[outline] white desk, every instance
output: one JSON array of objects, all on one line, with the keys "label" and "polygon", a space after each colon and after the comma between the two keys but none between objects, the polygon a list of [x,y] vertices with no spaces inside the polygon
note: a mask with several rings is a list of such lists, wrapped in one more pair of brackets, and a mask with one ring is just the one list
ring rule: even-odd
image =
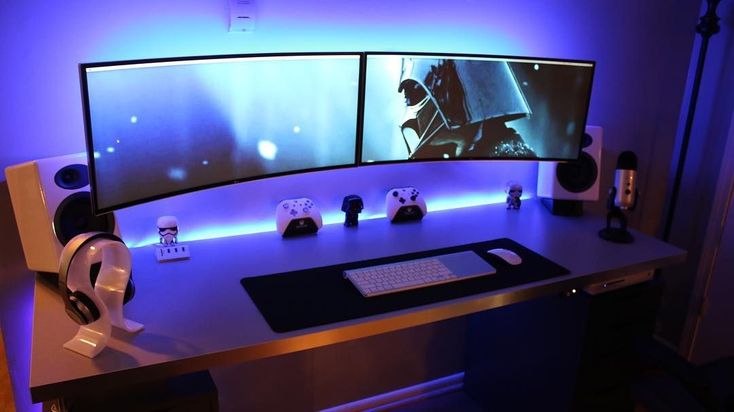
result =
[{"label": "white desk", "polygon": [[[577,218],[551,216],[537,200],[526,200],[520,211],[506,210],[503,204],[429,213],[421,223],[392,225],[385,219],[362,221],[357,229],[334,225],[325,226],[316,236],[284,239],[274,232],[188,243],[193,254],[190,260],[160,264],[156,262],[152,246],[132,249],[137,295],[126,307],[126,316],[145,325],[144,331],[137,335],[115,334],[104,351],[94,359],[87,359],[62,348],[62,344],[74,335],[78,326],[65,316],[62,302],[55,290],[40,280],[36,281],[34,297],[34,323],[31,359],[30,390],[34,402],[75,395],[124,383],[144,382],[213,367],[244,362],[323,346],[452,318],[556,293],[632,273],[682,262],[686,252],[646,235],[635,233],[636,242],[626,245],[609,243],[599,238],[596,233],[603,225],[603,218],[588,216]],[[569,269],[569,275],[405,310],[281,334],[273,333],[239,282],[240,278],[336,264],[501,238],[508,237]]]}]

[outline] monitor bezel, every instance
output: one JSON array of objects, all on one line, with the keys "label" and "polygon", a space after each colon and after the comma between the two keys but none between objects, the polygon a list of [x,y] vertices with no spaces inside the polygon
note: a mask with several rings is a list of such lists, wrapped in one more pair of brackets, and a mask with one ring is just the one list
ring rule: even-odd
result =
[{"label": "monitor bezel", "polygon": [[[364,130],[360,130],[359,135],[360,140],[357,166],[433,162],[466,161],[510,161],[565,162],[579,160],[583,151],[583,142],[590,104],[594,77],[596,69],[596,61],[591,60],[556,58],[549,58],[518,56],[463,53],[404,52],[398,51],[366,51],[364,55],[363,74],[364,78],[361,93],[363,100],[367,84],[366,73],[370,56],[404,56],[464,58],[523,60],[538,62],[555,62],[584,64],[591,66],[591,75],[589,81],[589,89],[585,101],[585,111],[583,119],[584,131],[578,136],[578,150],[575,157],[567,158],[543,157],[513,157],[499,156],[495,157],[483,156],[476,156],[445,158],[407,159],[364,161],[362,151],[364,136]],[[364,117],[364,101],[362,101],[362,110],[360,116]]]},{"label": "monitor bezel", "polygon": [[[358,162],[361,151],[361,141],[363,104],[365,60],[365,52],[302,52],[296,53],[284,52],[282,53],[262,53],[172,57],[84,63],[79,64],[79,70],[87,161],[89,175],[92,210],[94,214],[99,215],[141,204],[203,190],[229,185],[290,175],[354,167],[358,166]],[[98,191],[91,118],[87,78],[87,69],[91,68],[188,61],[283,57],[317,57],[320,56],[327,57],[334,56],[354,56],[358,61],[358,71],[357,114],[355,128],[355,150],[352,162],[336,165],[292,170],[274,173],[260,174],[253,176],[230,179],[168,192],[120,203],[105,207],[100,207],[97,197]]]},{"label": "monitor bezel", "polygon": [[[157,200],[198,191],[234,184],[296,174],[374,165],[433,162],[478,161],[573,161],[579,159],[583,150],[582,144],[585,132],[579,134],[578,151],[575,158],[533,158],[476,156],[455,158],[381,160],[368,162],[363,160],[364,122],[364,112],[367,64],[370,56],[390,55],[401,56],[408,55],[412,56],[522,60],[544,62],[564,62],[591,65],[590,86],[586,97],[583,124],[587,122],[596,67],[596,61],[579,59],[553,58],[487,54],[386,51],[367,51],[359,52],[341,51],[339,52],[297,52],[255,53],[172,57],[95,62],[79,64],[79,69],[87,160],[91,192],[92,211],[98,215]],[[355,139],[355,150],[353,162],[339,165],[300,169],[239,178],[186,188],[117,204],[101,209],[97,200],[97,182],[86,70],[87,68],[187,61],[236,59],[244,58],[295,57],[313,57],[315,56],[353,56],[358,58],[359,69]]]}]

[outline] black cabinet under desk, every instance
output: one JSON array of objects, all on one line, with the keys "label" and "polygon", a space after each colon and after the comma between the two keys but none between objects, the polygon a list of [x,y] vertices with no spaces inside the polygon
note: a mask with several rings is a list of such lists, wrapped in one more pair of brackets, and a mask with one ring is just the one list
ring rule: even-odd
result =
[{"label": "black cabinet under desk", "polygon": [[464,388],[470,398],[487,410],[510,411],[569,411],[573,402],[574,390],[583,344],[588,312],[589,297],[581,292],[567,297],[561,294],[519,303],[471,315],[467,328],[467,346]]}]

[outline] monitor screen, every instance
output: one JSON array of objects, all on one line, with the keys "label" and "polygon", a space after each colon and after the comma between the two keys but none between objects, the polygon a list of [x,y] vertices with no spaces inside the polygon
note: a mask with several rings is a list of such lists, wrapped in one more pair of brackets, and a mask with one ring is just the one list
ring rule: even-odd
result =
[{"label": "monitor screen", "polygon": [[330,54],[228,56],[84,64],[80,66],[90,173],[95,212],[101,213],[155,199],[209,187],[296,172],[355,165],[357,154],[357,131],[360,64],[360,54],[334,53]]},{"label": "monitor screen", "polygon": [[579,157],[589,103],[594,66],[594,62],[469,55],[448,55],[367,53],[364,98],[364,112],[361,163],[418,160],[461,159],[508,159],[573,160]]}]

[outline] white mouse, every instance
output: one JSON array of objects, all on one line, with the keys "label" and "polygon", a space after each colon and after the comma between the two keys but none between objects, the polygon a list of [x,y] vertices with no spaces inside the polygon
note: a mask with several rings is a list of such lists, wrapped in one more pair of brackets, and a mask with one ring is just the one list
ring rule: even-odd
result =
[{"label": "white mouse", "polygon": [[501,259],[507,263],[511,265],[518,265],[522,263],[522,259],[519,255],[512,251],[507,249],[499,248],[494,248],[496,249],[491,249],[486,252],[492,254]]}]

